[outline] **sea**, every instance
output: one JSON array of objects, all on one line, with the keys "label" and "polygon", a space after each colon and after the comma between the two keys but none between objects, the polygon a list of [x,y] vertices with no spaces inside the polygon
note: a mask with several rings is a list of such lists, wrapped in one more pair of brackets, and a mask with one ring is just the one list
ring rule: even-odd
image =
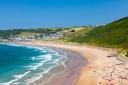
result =
[{"label": "sea", "polygon": [[40,47],[34,46],[20,45],[8,43],[1,43],[0,46],[0,85],[27,85],[43,77],[43,75],[47,73],[52,69],[60,65],[64,65],[65,63],[66,56],[65,55],[61,55],[58,51],[53,49],[54,48]]}]

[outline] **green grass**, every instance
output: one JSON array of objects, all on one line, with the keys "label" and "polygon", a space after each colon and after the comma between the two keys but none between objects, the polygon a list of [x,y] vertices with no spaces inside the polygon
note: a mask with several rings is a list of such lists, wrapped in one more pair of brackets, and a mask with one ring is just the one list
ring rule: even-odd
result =
[{"label": "green grass", "polygon": [[94,29],[82,29],[81,31],[74,33],[70,35],[65,38],[67,42],[72,42],[83,43],[90,44],[98,46],[107,47],[116,48],[122,50],[128,51],[128,17],[124,17],[126,18],[123,18],[113,22],[106,25],[97,27]]},{"label": "green grass", "polygon": [[17,36],[24,37],[28,37],[36,35],[37,36],[41,35],[41,33],[28,32],[22,32]]},{"label": "green grass", "polygon": [[70,33],[62,40],[69,42],[76,42],[80,43],[84,41],[84,37],[87,35],[85,34],[92,30],[92,28],[80,28],[82,29],[78,29],[76,32]]}]

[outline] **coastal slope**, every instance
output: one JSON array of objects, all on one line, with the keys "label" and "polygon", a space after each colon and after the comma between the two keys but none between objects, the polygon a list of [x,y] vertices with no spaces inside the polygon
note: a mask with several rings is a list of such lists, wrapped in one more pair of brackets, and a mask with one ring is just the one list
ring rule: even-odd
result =
[{"label": "coastal slope", "polygon": [[91,30],[90,28],[89,32],[87,28],[86,30],[86,28],[81,30],[80,32],[76,32],[75,36],[74,34],[72,34],[70,35],[65,38],[67,41],[68,42],[74,42],[81,43],[85,43],[90,45],[90,44],[98,46],[107,47],[115,48],[119,48],[127,50],[128,46],[127,42],[128,44],[128,17],[126,17],[115,21],[102,26],[99,26]]}]

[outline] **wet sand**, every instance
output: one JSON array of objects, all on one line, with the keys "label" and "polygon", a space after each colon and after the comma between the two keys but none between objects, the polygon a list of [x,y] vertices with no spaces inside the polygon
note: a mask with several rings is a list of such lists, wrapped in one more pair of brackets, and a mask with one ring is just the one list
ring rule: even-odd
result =
[{"label": "wet sand", "polygon": [[[71,44],[63,44],[52,42],[36,41],[32,41],[30,42],[20,42],[20,44],[25,44],[32,45],[43,46],[59,48],[70,50],[80,54],[84,58],[88,60],[89,64],[85,66],[81,69],[80,70],[80,76],[78,73],[78,75],[77,74],[77,72],[74,72],[74,75],[71,75],[70,76],[70,72],[67,75],[67,77],[65,77],[64,78],[66,81],[63,81],[63,77],[61,79],[60,75],[58,78],[50,82],[53,82],[46,85],[71,85],[69,84],[71,83],[67,84],[67,82],[72,82],[74,81],[70,81],[71,78],[75,78],[76,79],[74,79],[76,83],[71,84],[74,85],[128,85],[128,63],[117,58],[121,56],[117,55],[117,54],[116,50],[112,49],[108,49],[96,47],[88,46],[79,45]],[[71,70],[76,71],[72,69],[76,67],[72,68],[71,69]],[[63,84],[59,84],[62,82],[63,82]],[[67,74],[69,70],[70,71],[70,68],[67,72]],[[66,74],[63,75],[66,76]],[[72,71],[71,73],[73,73]],[[78,77],[75,76],[76,75]],[[65,79],[67,78],[67,80]]]},{"label": "wet sand", "polygon": [[[65,58],[65,63],[64,65],[60,65],[52,69],[40,79],[36,81],[29,84],[30,85],[75,85],[79,77],[80,73],[81,70],[83,66],[87,65],[88,61],[82,56],[80,54],[70,50],[61,48],[51,47],[47,47],[53,49],[59,52],[59,54],[63,55],[67,58]],[[38,47],[42,47],[42,45],[39,46],[38,44]],[[36,45],[31,45],[34,46]],[[44,45],[43,47],[45,47]]]}]

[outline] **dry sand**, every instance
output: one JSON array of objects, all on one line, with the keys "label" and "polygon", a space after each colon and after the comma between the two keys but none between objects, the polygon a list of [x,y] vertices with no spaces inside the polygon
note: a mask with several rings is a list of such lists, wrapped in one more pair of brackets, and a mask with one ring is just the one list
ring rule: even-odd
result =
[{"label": "dry sand", "polygon": [[53,47],[57,48],[61,48],[71,50],[81,54],[85,58],[89,61],[89,64],[81,69],[81,73],[78,79],[77,80],[76,84],[73,85],[128,85],[128,65],[127,63],[116,58],[116,52],[115,50],[107,49],[107,50],[105,49],[94,47],[87,46],[75,45],[62,44],[51,42],[34,41],[30,41],[32,42],[20,42],[20,44],[36,45],[43,46]]}]

